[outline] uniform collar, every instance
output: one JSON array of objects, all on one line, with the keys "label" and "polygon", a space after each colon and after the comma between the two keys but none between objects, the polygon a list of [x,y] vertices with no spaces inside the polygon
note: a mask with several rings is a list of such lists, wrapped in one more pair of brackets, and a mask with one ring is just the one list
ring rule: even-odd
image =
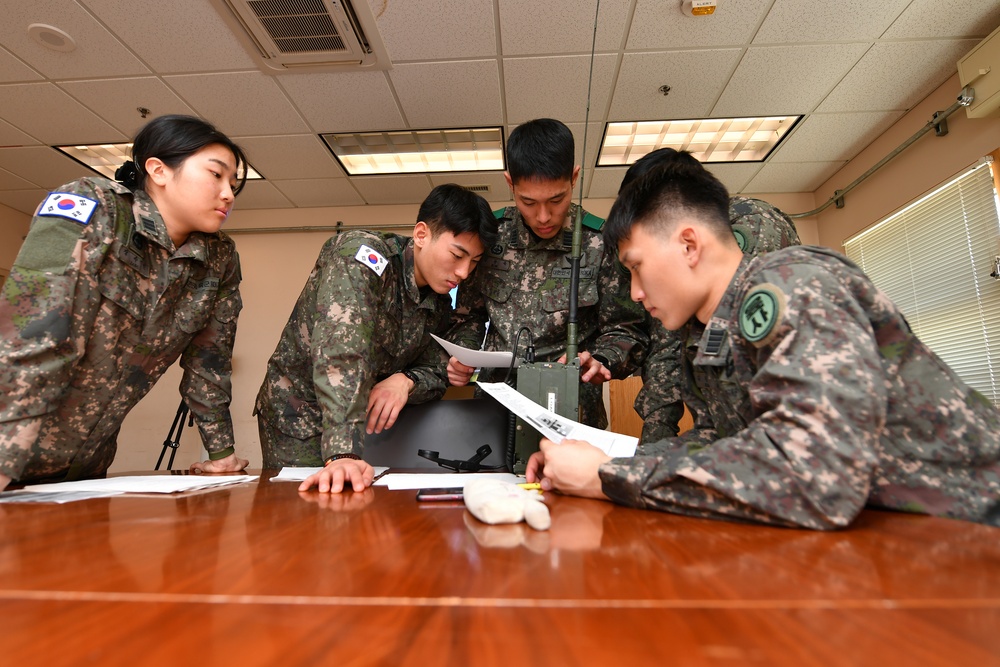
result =
[{"label": "uniform collar", "polygon": [[402,249],[401,253],[405,290],[409,299],[420,308],[436,309],[439,295],[428,287],[422,289],[417,286],[415,276],[414,247],[413,239],[409,238]]},{"label": "uniform collar", "polygon": [[723,363],[728,354],[729,340],[729,327],[733,314],[738,308],[737,298],[742,291],[741,287],[746,282],[747,268],[753,257],[744,256],[719,304],[706,325],[702,325],[696,318],[692,318],[690,333],[698,336],[698,349],[695,363],[699,365],[717,365]]},{"label": "uniform collar", "polygon": [[133,206],[134,226],[137,233],[162,247],[175,258],[190,258],[205,263],[208,258],[207,242],[213,235],[196,232],[190,234],[181,248],[175,248],[174,244],[168,233],[165,223],[154,202],[144,190],[134,190],[133,195]]}]

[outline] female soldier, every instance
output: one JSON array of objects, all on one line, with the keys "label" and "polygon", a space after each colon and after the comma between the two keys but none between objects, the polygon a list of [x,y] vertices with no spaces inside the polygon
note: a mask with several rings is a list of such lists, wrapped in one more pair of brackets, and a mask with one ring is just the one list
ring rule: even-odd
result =
[{"label": "female soldier", "polygon": [[245,180],[246,160],[242,150],[210,124],[189,116],[163,116],[148,123],[135,138],[131,160],[115,174],[120,183],[97,177],[81,178],[50,194],[41,204],[0,295],[0,490],[16,482],[59,481],[103,476],[113,461],[122,420],[179,355],[184,372],[180,390],[197,422],[211,460],[191,465],[192,471],[219,472],[242,470],[249,462],[236,456],[229,406],[231,398],[231,359],[238,313],[241,309],[239,260],[233,242],[220,231]]}]

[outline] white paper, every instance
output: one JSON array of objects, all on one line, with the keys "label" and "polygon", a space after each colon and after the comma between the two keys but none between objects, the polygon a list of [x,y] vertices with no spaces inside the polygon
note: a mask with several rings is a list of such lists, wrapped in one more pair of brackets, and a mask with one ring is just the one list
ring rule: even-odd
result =
[{"label": "white paper", "polygon": [[527,423],[534,427],[545,437],[557,443],[566,438],[586,441],[597,447],[612,457],[633,457],[639,440],[635,437],[594,428],[561,416],[544,408],[506,384],[479,382],[478,386]]},{"label": "white paper", "polygon": [[475,479],[486,478],[515,483],[523,483],[525,478],[511,473],[501,472],[483,472],[481,473],[389,473],[376,480],[373,486],[384,486],[391,490],[400,490],[430,488],[445,488],[460,487],[464,489],[465,484]]},{"label": "white paper", "polygon": [[[467,366],[475,368],[488,368],[499,367],[506,368],[510,366],[512,356],[511,352],[473,350],[445,340],[434,334],[430,336],[435,340],[451,355]],[[515,368],[519,366],[521,359],[516,359]]]},{"label": "white paper", "polygon": [[120,491],[59,491],[55,492],[35,491],[26,491],[22,489],[0,493],[0,503],[56,503],[60,504],[82,500],[122,495]]},{"label": "white paper", "polygon": [[[270,477],[271,481],[294,481],[299,482],[304,481],[307,477],[320,471],[323,467],[296,467],[284,466],[277,475]],[[374,466],[374,470],[376,478],[390,468],[381,466]]]},{"label": "white paper", "polygon": [[79,492],[142,493],[153,493],[168,494],[251,482],[257,480],[260,476],[252,475],[227,475],[223,476],[201,475],[151,475],[147,476],[125,476],[47,484],[32,485],[24,487],[23,491],[31,493]]}]

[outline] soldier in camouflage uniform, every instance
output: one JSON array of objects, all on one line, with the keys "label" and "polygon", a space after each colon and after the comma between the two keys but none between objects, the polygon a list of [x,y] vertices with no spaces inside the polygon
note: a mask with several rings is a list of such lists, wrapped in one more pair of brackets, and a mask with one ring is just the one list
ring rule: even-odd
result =
[{"label": "soldier in camouflage uniform", "polygon": [[[634,408],[643,421],[641,444],[655,442],[678,435],[680,421],[684,408],[682,397],[684,382],[682,357],[685,350],[697,345],[697,337],[684,344],[679,333],[666,330],[660,322],[646,314],[646,325],[650,335],[649,351],[642,366],[643,385],[635,399]],[[729,219],[738,244],[745,255],[753,256],[800,243],[794,224],[783,212],[764,201],[741,196],[735,196],[729,199]],[[629,167],[621,183],[619,194],[633,181],[651,170],[679,161],[696,168],[702,165],[690,153],[669,148],[661,148],[642,157]],[[695,424],[705,428],[708,415],[695,404],[689,404]],[[697,397],[699,393],[697,386],[688,386],[689,394]],[[696,320],[690,324],[697,326]]]},{"label": "soldier in camouflage uniform", "polygon": [[49,195],[38,209],[0,297],[0,490],[10,482],[60,481],[103,476],[115,457],[119,429],[126,415],[179,356],[185,371],[180,390],[198,425],[211,461],[194,464],[191,470],[209,472],[242,470],[248,462],[237,457],[229,408],[231,397],[231,360],[237,317],[241,308],[239,259],[233,242],[219,231],[245,179],[237,176],[247,164],[241,149],[210,125],[195,117],[165,116],[151,121],[134,140],[133,157],[120,172],[124,184],[94,177],[71,182]]},{"label": "soldier in camouflage uniform", "polygon": [[443,335],[450,324],[451,302],[448,292],[469,276],[487,247],[495,241],[496,223],[485,200],[460,186],[449,184],[436,187],[421,205],[412,238],[357,230],[340,233],[325,244],[270,360],[256,403],[264,467],[324,466],[323,470],[304,481],[301,490],[317,486],[321,492],[340,492],[348,481],[356,491],[372,482],[373,468],[362,460],[365,433],[377,433],[392,426],[404,405],[440,398],[445,389],[446,353],[429,335]]},{"label": "soldier in camouflage uniform", "polygon": [[615,203],[606,233],[608,244],[617,246],[622,263],[632,271],[632,294],[668,328],[679,328],[693,316],[706,325],[693,362],[715,430],[702,430],[646,446],[637,457],[612,459],[584,442],[544,443],[528,466],[528,480],[544,476],[543,487],[610,499],[623,504],[714,518],[736,518],[780,525],[830,529],[849,525],[865,505],[1000,525],[1000,411],[967,385],[912,333],[899,309],[850,261],[829,249],[799,246],[756,257],[744,257],[729,231],[724,187],[705,173],[674,166],[636,181]]},{"label": "soldier in camouflage uniform", "polygon": [[[575,163],[573,136],[567,126],[553,119],[537,119],[519,126],[511,133],[507,148],[508,171],[506,177],[516,204],[497,212],[500,222],[499,241],[490,247],[479,271],[457,291],[456,325],[448,339],[472,349],[512,351],[516,335],[523,326],[529,328],[537,362],[557,361],[566,354],[570,266],[570,233],[579,207],[571,202],[572,190],[581,169]],[[582,248],[578,302],[578,340],[581,370],[580,421],[602,429],[608,425],[600,384],[609,379],[627,377],[636,369],[647,344],[642,311],[628,296],[628,283],[613,254],[606,252],[600,231],[604,220],[583,211]],[[475,370],[451,358],[448,369],[451,384],[465,385]],[[503,381],[509,369],[481,369],[479,381]],[[519,347],[528,341],[523,335]]]}]

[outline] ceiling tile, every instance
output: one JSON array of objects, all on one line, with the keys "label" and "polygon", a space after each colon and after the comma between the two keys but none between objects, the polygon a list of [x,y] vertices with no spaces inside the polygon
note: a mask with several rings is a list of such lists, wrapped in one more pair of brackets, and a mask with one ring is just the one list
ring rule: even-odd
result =
[{"label": "ceiling tile", "polygon": [[421,203],[433,188],[427,175],[420,175],[390,176],[366,176],[353,179],[354,185],[368,204],[396,204]]},{"label": "ceiling tile", "polygon": [[[118,129],[128,137],[134,137],[145,124],[156,117],[168,114],[195,114],[194,110],[186,104],[169,88],[160,79],[151,77],[65,82],[59,84],[60,87]],[[148,109],[150,114],[144,119],[138,110],[139,106]]]},{"label": "ceiling tile", "polygon": [[254,60],[247,54],[240,41],[232,33],[228,25],[213,8],[210,3],[200,0],[196,2],[185,1],[178,6],[179,0],[141,2],[141,9],[135,0],[81,0],[136,53],[157,72],[162,73],[243,69],[257,69]]},{"label": "ceiling tile", "polygon": [[839,0],[833,3],[826,0],[776,0],[754,39],[754,44],[769,44],[791,42],[818,42],[858,40],[870,41],[879,38],[912,0],[881,0],[874,2],[867,0]]},{"label": "ceiling tile", "polygon": [[734,195],[749,191],[745,187],[762,168],[764,164],[758,163],[712,163],[704,165],[726,188],[730,195]]},{"label": "ceiling tile", "polygon": [[720,3],[712,15],[695,17],[685,13],[680,2],[668,4],[662,0],[638,0],[633,17],[627,46],[628,50],[674,49],[690,47],[746,45],[752,40],[756,29],[773,0],[744,0]]},{"label": "ceiling tile", "polygon": [[448,183],[454,183],[465,187],[480,186],[489,186],[487,191],[477,191],[477,193],[492,204],[507,205],[513,200],[503,172],[479,172],[471,173],[428,174],[433,187]]},{"label": "ceiling tile", "polygon": [[[26,146],[29,145],[40,145],[40,142],[27,135],[3,120],[0,120],[0,147]],[[3,96],[3,87],[0,87],[0,96]]]},{"label": "ceiling tile", "polygon": [[[623,58],[608,121],[699,118],[707,116],[718,99],[740,59],[742,49],[727,49],[704,51],[674,51],[666,53],[626,54]],[[670,92],[665,96],[658,90],[661,85],[670,85]],[[698,72],[698,76],[692,76],[691,72]]]},{"label": "ceiling tile", "polygon": [[900,114],[896,112],[870,112],[865,113],[814,114],[803,120],[783,142],[771,158],[770,162],[846,161],[854,157],[892,124]]},{"label": "ceiling tile", "polygon": [[766,163],[755,177],[744,187],[743,191],[757,193],[802,192],[812,192],[844,166],[845,162],[801,162],[797,163]]},{"label": "ceiling tile", "polygon": [[24,132],[49,145],[112,142],[126,140],[126,135],[106,123],[53,84],[49,83],[32,83],[28,84],[9,84],[2,87],[4,97],[0,116]]},{"label": "ceiling tile", "polygon": [[[716,117],[791,114],[799,114],[811,111],[860,58],[868,47],[863,43],[773,47],[755,47],[748,49],[729,84],[711,114]],[[817,68],[815,63],[823,63],[822,68]]]},{"label": "ceiling tile", "polygon": [[300,133],[308,129],[292,105],[281,92],[273,78],[258,72],[185,75],[165,77],[166,82],[203,117],[217,125],[221,131],[231,136],[248,135],[289,134]]},{"label": "ceiling tile", "polygon": [[817,112],[895,110],[909,109],[956,72],[958,59],[976,45],[976,40],[942,40],[875,44],[818,107]]},{"label": "ceiling tile", "polygon": [[33,188],[35,185],[23,179],[4,169],[0,169],[0,190],[24,190]]},{"label": "ceiling tile", "polygon": [[298,207],[350,206],[361,205],[366,203],[347,179],[303,179],[301,180],[290,180],[274,181],[273,185]]},{"label": "ceiling tile", "polygon": [[882,39],[896,39],[942,37],[985,37],[1000,24],[1000,4],[995,0],[913,0],[887,31],[882,35]]},{"label": "ceiling tile", "polygon": [[621,185],[621,182],[627,170],[627,167],[599,167],[593,170],[593,178],[591,182],[588,194],[588,198],[615,198]]},{"label": "ceiling tile", "polygon": [[294,135],[275,137],[236,137],[236,141],[245,151],[251,164],[268,180],[276,180],[269,175],[280,174],[280,180],[338,178],[345,178],[346,174],[340,167],[331,153],[316,135]]},{"label": "ceiling tile", "polygon": [[596,51],[617,50],[623,43],[631,0],[603,0],[600,4],[600,15],[596,14],[597,0],[548,0],[541,2],[534,0],[499,0],[499,7],[503,54],[507,56],[570,53],[590,53],[594,44],[594,20],[597,19]]},{"label": "ceiling tile", "polygon": [[403,121],[384,72],[365,72],[361,73],[326,73],[285,75],[279,78],[279,82],[316,133],[380,130],[396,130],[404,127]]},{"label": "ceiling tile", "polygon": [[[556,118],[568,123],[585,121],[587,107],[588,81],[590,71],[590,55],[582,56],[559,56],[543,58],[505,59],[503,64],[504,72],[508,124],[518,124],[535,118],[546,117]],[[594,60],[590,107],[593,117],[603,116],[607,106],[618,57],[611,55],[597,55]]]},{"label": "ceiling tile", "polygon": [[0,203],[8,207],[31,216],[48,193],[46,189],[33,189],[29,190],[9,191],[0,191]]},{"label": "ceiling tile", "polygon": [[[147,74],[149,70],[106,28],[74,0],[33,0],[29,2],[6,2],[3,7],[4,17],[0,24],[0,43],[17,53],[28,64],[51,79]],[[55,51],[37,44],[27,33],[28,26],[36,23],[45,24],[59,29],[70,35],[78,45],[72,52]]]},{"label": "ceiling tile", "polygon": [[0,148],[0,167],[18,175],[45,190],[51,190],[84,176],[96,176],[95,172],[53,149],[46,146],[37,147]]},{"label": "ceiling tile", "polygon": [[493,0],[435,0],[433,11],[428,11],[427,4],[416,2],[386,2],[382,0],[372,0],[370,4],[377,23],[379,32],[387,46],[391,60],[396,64],[400,61],[465,58],[473,58],[497,55],[496,32],[494,22]]},{"label": "ceiling tile", "polygon": [[293,204],[272,184],[266,181],[255,180],[247,182],[245,188],[241,191],[236,200],[234,208],[246,210],[253,209],[269,209],[294,208]]},{"label": "ceiling tile", "polygon": [[[390,73],[390,77],[409,126],[416,128],[498,125],[503,123],[498,69],[496,60],[449,62],[403,65],[396,65]],[[461,95],[454,96],[449,104],[441,105],[442,91],[462,91]]]},{"label": "ceiling tile", "polygon": [[42,76],[26,65],[7,50],[0,47],[0,82],[22,82],[37,81],[44,80]]}]

